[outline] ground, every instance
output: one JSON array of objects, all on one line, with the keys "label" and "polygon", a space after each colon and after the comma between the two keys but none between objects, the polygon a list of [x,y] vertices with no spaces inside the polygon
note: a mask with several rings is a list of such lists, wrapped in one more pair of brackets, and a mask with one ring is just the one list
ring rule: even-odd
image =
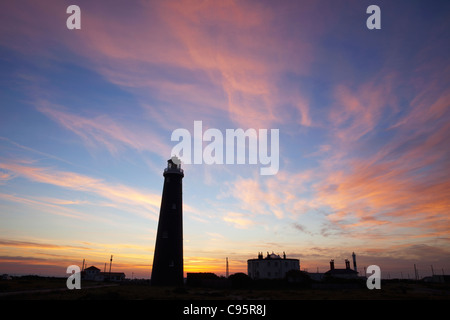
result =
[{"label": "ground", "polygon": [[194,287],[150,287],[147,282],[125,282],[120,284],[116,283],[93,282],[83,281],[81,290],[67,290],[65,278],[23,277],[0,281],[0,300],[101,300],[105,299],[112,300],[199,300],[356,300],[409,300],[413,299],[450,300],[450,284],[398,281],[383,281],[380,290],[372,290],[362,287],[353,288],[346,286],[329,288],[303,288],[292,286],[269,289],[265,288],[245,288],[235,289],[231,288],[221,289]]}]

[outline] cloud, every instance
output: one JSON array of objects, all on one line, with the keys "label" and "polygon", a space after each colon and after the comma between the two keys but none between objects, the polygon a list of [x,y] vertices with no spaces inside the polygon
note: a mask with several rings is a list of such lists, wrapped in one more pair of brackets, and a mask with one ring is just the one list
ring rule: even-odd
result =
[{"label": "cloud", "polygon": [[53,249],[64,250],[73,249],[77,249],[90,250],[90,248],[84,246],[62,245],[57,245],[53,244],[45,243],[30,241],[22,241],[12,240],[0,239],[0,246],[7,247],[33,248]]},{"label": "cloud", "polygon": [[[306,126],[312,123],[307,99],[296,90],[297,97],[292,97],[292,88],[283,89],[283,78],[286,74],[307,75],[314,59],[313,44],[323,28],[317,28],[316,20],[307,13],[316,4],[302,4],[303,8],[296,13],[295,19],[306,25],[315,25],[315,28],[293,27],[287,22],[293,17],[292,9],[285,5],[270,7],[256,1],[246,2],[201,3],[189,1],[174,2],[141,2],[128,5],[126,10],[104,10],[103,6],[94,3],[84,4],[82,30],[67,37],[64,16],[57,13],[65,6],[58,2],[29,4],[29,10],[21,10],[18,5],[8,4],[7,10],[16,20],[11,22],[6,15],[7,23],[16,26],[14,34],[3,28],[2,33],[7,40],[6,44],[17,50],[31,54],[22,44],[31,40],[40,55],[59,61],[66,60],[93,70],[112,83],[133,93],[152,114],[169,115],[175,126],[186,125],[187,120],[192,121],[194,112],[198,112],[212,119],[225,116],[234,123],[245,128],[269,128],[292,120],[291,115],[279,112],[279,107],[288,105],[299,113],[294,122]],[[116,124],[106,117],[97,117],[90,121],[53,110],[48,115],[58,119],[65,126],[87,140],[105,144],[111,152],[117,152],[116,147],[109,138],[114,137],[117,142],[128,143],[132,137],[129,132],[125,132]],[[53,53],[52,38],[58,39],[61,46],[72,53],[66,56]],[[50,12],[59,17],[58,21],[43,21],[42,17]],[[124,25],[111,21],[134,21]],[[56,23],[63,23],[61,28],[56,28]]]},{"label": "cloud", "polygon": [[247,229],[251,226],[254,225],[254,221],[248,218],[244,214],[236,212],[228,212],[223,218],[224,221],[229,223],[233,225],[235,227],[241,229]]},{"label": "cloud", "polygon": [[312,235],[313,234],[309,231],[307,229],[304,225],[297,223],[292,223],[292,227],[301,232],[304,233]]},{"label": "cloud", "polygon": [[8,172],[4,172],[0,171],[0,184],[3,184],[12,179],[15,177],[12,173]]},{"label": "cloud", "polygon": [[92,148],[98,145],[106,147],[109,152],[114,155],[118,154],[120,148],[132,148],[140,152],[147,151],[163,156],[168,156],[170,153],[169,146],[163,143],[163,139],[149,128],[144,128],[134,125],[128,125],[120,123],[106,115],[100,115],[92,117],[84,117],[67,111],[60,107],[54,106],[44,100],[43,102],[38,103],[37,110],[41,112],[59,124],[66,129],[71,131],[83,139],[87,146]]},{"label": "cloud", "polygon": [[296,217],[304,213],[311,208],[315,206],[312,200],[301,194],[307,191],[307,185],[311,183],[313,176],[311,170],[292,174],[286,172],[280,172],[272,177],[268,178],[249,178],[245,179],[240,177],[233,182],[228,184],[228,190],[222,196],[233,197],[238,203],[239,208],[247,211],[254,215],[272,215],[279,219]]},{"label": "cloud", "polygon": [[[310,126],[311,120],[308,113],[308,105],[302,96],[294,102],[279,85],[283,72],[305,74],[313,57],[309,43],[311,35],[304,32],[302,28],[296,29],[296,36],[304,41],[293,42],[287,39],[283,19],[286,12],[278,15],[271,9],[257,3],[227,2],[220,5],[210,3],[199,6],[185,1],[182,5],[165,4],[161,9],[167,22],[174,34],[187,50],[191,67],[205,72],[216,86],[221,87],[227,98],[226,106],[230,119],[243,127],[266,128],[289,119],[280,117],[278,106],[288,103],[293,104],[301,110],[301,124]],[[204,28],[213,24],[215,29]],[[290,50],[278,50],[284,47]]]},{"label": "cloud", "polygon": [[[396,78],[391,73],[378,77],[386,80],[371,79],[352,90],[340,84],[336,89],[337,107],[331,110],[330,118],[334,135],[333,142],[340,149],[334,148],[329,149],[330,158],[322,164],[323,179],[315,185],[317,202],[332,209],[327,219],[342,228],[352,230],[362,237],[377,234],[377,230],[386,230],[386,233],[397,234],[410,238],[425,235],[429,237],[443,236],[448,230],[450,221],[446,213],[450,205],[450,172],[447,164],[450,157],[450,152],[447,146],[450,135],[450,108],[447,102],[450,92],[438,79],[446,78],[443,72],[434,73],[436,80],[420,87],[412,94],[408,91],[402,90]],[[410,109],[399,106],[400,101],[409,101]]]},{"label": "cloud", "polygon": [[[46,212],[56,215],[64,216],[72,218],[81,219],[87,220],[93,218],[77,210],[63,206],[59,203],[54,204],[47,201],[46,200],[42,201],[39,199],[20,196],[9,194],[1,193],[0,198],[6,201],[13,202],[30,206],[36,209],[42,209]],[[97,216],[95,219],[99,219]]]},{"label": "cloud", "polygon": [[380,81],[376,78],[358,86],[356,90],[351,90],[348,86],[341,84],[337,85],[334,90],[334,98],[335,102],[328,114],[329,121],[332,126],[332,132],[337,138],[346,143],[349,143],[357,141],[367,134],[371,133],[376,129],[383,117],[391,115],[396,110],[390,106],[395,104],[396,98],[392,92],[393,75],[389,74],[383,74]]},{"label": "cloud", "polygon": [[[161,195],[143,191],[121,184],[110,184],[100,179],[91,177],[73,172],[63,171],[48,167],[39,167],[26,165],[15,163],[4,163],[0,163],[0,168],[14,174],[36,182],[53,185],[75,191],[85,192],[97,195],[109,201],[109,205],[128,206],[139,207],[144,210],[134,211],[142,215],[156,219],[160,203]],[[27,202],[35,202],[37,201],[26,199]]]}]

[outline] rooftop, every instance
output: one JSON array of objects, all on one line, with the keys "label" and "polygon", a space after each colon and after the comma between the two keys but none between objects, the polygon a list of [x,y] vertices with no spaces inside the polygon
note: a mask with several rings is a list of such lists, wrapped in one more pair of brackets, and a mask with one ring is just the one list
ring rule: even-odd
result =
[{"label": "rooftop", "polygon": [[350,269],[332,269],[324,273],[327,274],[356,274],[358,273],[354,270]]},{"label": "rooftop", "polygon": [[273,251],[270,255],[268,251],[267,254],[265,258],[263,257],[263,253],[261,252],[258,253],[258,258],[254,259],[248,259],[248,261],[255,260],[292,260],[299,260],[297,259],[290,259],[286,258],[286,255],[284,251],[282,258],[280,255],[276,254]]}]

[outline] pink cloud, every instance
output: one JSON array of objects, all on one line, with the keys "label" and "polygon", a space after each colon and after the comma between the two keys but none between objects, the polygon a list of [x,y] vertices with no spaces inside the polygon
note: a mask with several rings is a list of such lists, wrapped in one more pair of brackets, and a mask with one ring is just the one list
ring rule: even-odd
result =
[{"label": "pink cloud", "polygon": [[[7,44],[23,52],[29,52],[29,47],[23,47],[23,42],[32,41],[34,53],[60,60],[66,59],[94,70],[111,82],[131,91],[145,102],[150,95],[164,102],[172,109],[172,128],[193,120],[193,114],[198,113],[222,118],[226,116],[240,127],[267,128],[294,121],[304,126],[310,126],[312,122],[308,100],[296,90],[296,98],[279,84],[284,73],[304,75],[309,73],[311,63],[314,59],[314,42],[324,29],[309,13],[318,6],[313,3],[303,4],[296,18],[302,21],[302,26],[309,25],[315,28],[298,28],[294,30],[285,23],[292,12],[287,4],[270,8],[258,2],[236,2],[232,1],[199,3],[195,1],[138,3],[116,10],[105,10],[103,5],[94,3],[84,4],[82,10],[82,29],[77,32],[69,32],[65,27],[65,5],[56,1],[47,3],[27,3],[30,10],[23,10],[17,5],[9,4],[7,10],[17,21],[11,21],[10,17],[5,17],[7,25],[19,26],[13,32],[3,29],[1,34],[8,39]],[[77,56],[56,56],[52,51],[54,39]],[[292,120],[292,114],[279,112],[279,106],[291,104],[300,113]],[[168,109],[143,103],[147,109],[154,108],[153,113],[166,113]],[[114,144],[107,144],[110,152],[116,152]],[[55,20],[42,18],[51,15],[59,18]],[[108,118],[96,119],[108,125]],[[71,129],[80,133],[80,129],[70,125]],[[125,24],[115,21],[131,21]],[[322,14],[330,16],[327,10]]]},{"label": "pink cloud", "polygon": [[286,172],[280,172],[276,175],[270,178],[265,179],[255,178],[249,178],[245,179],[240,177],[231,184],[228,184],[229,188],[225,196],[230,196],[237,200],[241,209],[251,213],[253,216],[258,215],[274,215],[277,219],[290,218],[294,218],[306,212],[308,209],[316,207],[313,200],[301,194],[307,190],[307,186],[312,180],[314,176],[311,171],[300,172],[292,175]]},{"label": "pink cloud", "polygon": [[241,213],[235,212],[228,212],[223,218],[224,221],[229,223],[233,225],[235,227],[241,229],[246,229],[251,226],[254,225],[254,221],[250,219],[245,215]]},{"label": "pink cloud", "polygon": [[[405,232],[412,238],[424,235],[433,236],[446,234],[450,227],[450,222],[446,213],[450,205],[450,172],[447,164],[450,154],[447,144],[450,137],[450,111],[448,102],[449,92],[437,79],[446,77],[442,71],[434,74],[436,80],[420,87],[410,98],[410,108],[399,117],[398,113],[401,108],[397,105],[405,93],[396,89],[398,85],[391,74],[384,76],[385,81],[370,80],[352,90],[340,84],[336,90],[337,104],[332,110],[329,117],[335,135],[334,144],[340,147],[330,149],[331,156],[324,167],[324,178],[316,184],[318,202],[328,206],[334,211],[327,218],[341,227],[355,230],[388,230],[392,235]],[[380,134],[380,127],[387,127],[386,132],[388,139],[380,146],[369,147],[373,140],[370,134],[375,131]],[[389,127],[389,121],[396,124]],[[398,120],[392,121],[397,116]]]},{"label": "pink cloud", "polygon": [[[127,186],[120,184],[110,184],[102,180],[73,172],[61,171],[47,167],[39,167],[15,163],[0,163],[0,168],[14,174],[40,183],[49,184],[76,191],[85,192],[98,195],[108,200],[108,205],[124,207],[129,210],[132,205],[131,211],[135,212],[149,218],[156,219],[160,202],[160,195],[143,191]],[[44,203],[46,202],[27,199],[22,199],[9,195],[1,195],[8,200],[18,201],[22,202],[24,201],[31,205],[42,204],[53,207],[60,207],[61,203]],[[76,210],[66,208],[67,214],[80,216]],[[136,206],[141,208],[144,210],[136,210]]]},{"label": "pink cloud", "polygon": [[[285,102],[284,92],[280,92],[278,85],[279,76],[283,71],[296,72],[304,72],[312,58],[310,46],[297,44],[289,50],[279,50],[279,48],[291,45],[274,25],[274,14],[269,10],[254,3],[250,9],[245,3],[228,2],[219,8],[212,4],[199,6],[185,10],[185,6],[173,6],[167,15],[167,19],[175,33],[188,49],[194,65],[210,74],[213,81],[221,85],[228,98],[227,108],[231,119],[242,126],[259,127],[266,127],[285,120],[280,118],[276,107]],[[307,112],[307,105],[303,102],[300,107],[304,116]],[[204,27],[214,22],[215,33]],[[309,123],[306,118],[303,123]]]},{"label": "pink cloud", "polygon": [[[329,113],[329,120],[334,128],[334,132],[338,138],[345,142],[353,142],[358,140],[369,132],[372,132],[382,119],[382,116],[390,113],[388,107],[392,105],[395,100],[390,87],[386,85],[378,85],[373,82],[368,82],[358,87],[356,91],[350,89],[344,85],[337,85],[334,95],[336,100],[336,104],[331,109]],[[386,76],[384,81],[387,81]]]},{"label": "pink cloud", "polygon": [[[279,87],[280,75],[284,72],[306,74],[313,58],[310,31],[297,31],[299,37],[305,41],[292,42],[284,35],[285,30],[277,25],[284,23],[272,11],[257,3],[231,2],[198,4],[187,1],[174,3],[165,2],[144,4],[140,11],[120,12],[121,17],[133,14],[133,24],[116,26],[105,22],[116,18],[116,12],[88,12],[85,19],[89,31],[77,40],[73,50],[85,56],[93,63],[93,67],[110,81],[133,90],[137,88],[149,90],[160,99],[164,100],[178,111],[174,114],[175,121],[190,118],[195,106],[197,112],[212,110],[227,114],[232,121],[244,127],[265,128],[291,119],[287,115],[277,112],[278,106],[287,103],[295,104],[301,112],[301,125],[311,125],[307,100],[301,97],[295,101]],[[186,106],[185,101],[192,103],[193,107]]]},{"label": "pink cloud", "polygon": [[56,107],[47,102],[41,102],[36,109],[54,120],[63,127],[80,136],[89,147],[94,147],[99,144],[107,148],[110,153],[115,155],[119,153],[119,148],[124,147],[132,148],[138,151],[149,151],[157,154],[163,157],[169,156],[170,152],[169,146],[163,143],[163,139],[149,128],[142,128],[135,125],[130,125],[120,124],[106,115],[100,115],[93,117],[85,117],[71,113],[60,107]]}]

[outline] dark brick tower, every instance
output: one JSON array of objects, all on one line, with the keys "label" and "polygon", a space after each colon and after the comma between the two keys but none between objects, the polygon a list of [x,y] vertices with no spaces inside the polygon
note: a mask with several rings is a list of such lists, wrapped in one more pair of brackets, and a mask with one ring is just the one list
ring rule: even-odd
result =
[{"label": "dark brick tower", "polygon": [[151,284],[164,286],[179,285],[183,285],[183,244],[182,211],[182,180],[184,176],[184,172],[181,168],[181,163],[176,157],[172,157],[172,159],[168,160],[168,165],[163,174],[164,178],[164,183],[160,211],[158,227],[155,247],[151,280]]}]

